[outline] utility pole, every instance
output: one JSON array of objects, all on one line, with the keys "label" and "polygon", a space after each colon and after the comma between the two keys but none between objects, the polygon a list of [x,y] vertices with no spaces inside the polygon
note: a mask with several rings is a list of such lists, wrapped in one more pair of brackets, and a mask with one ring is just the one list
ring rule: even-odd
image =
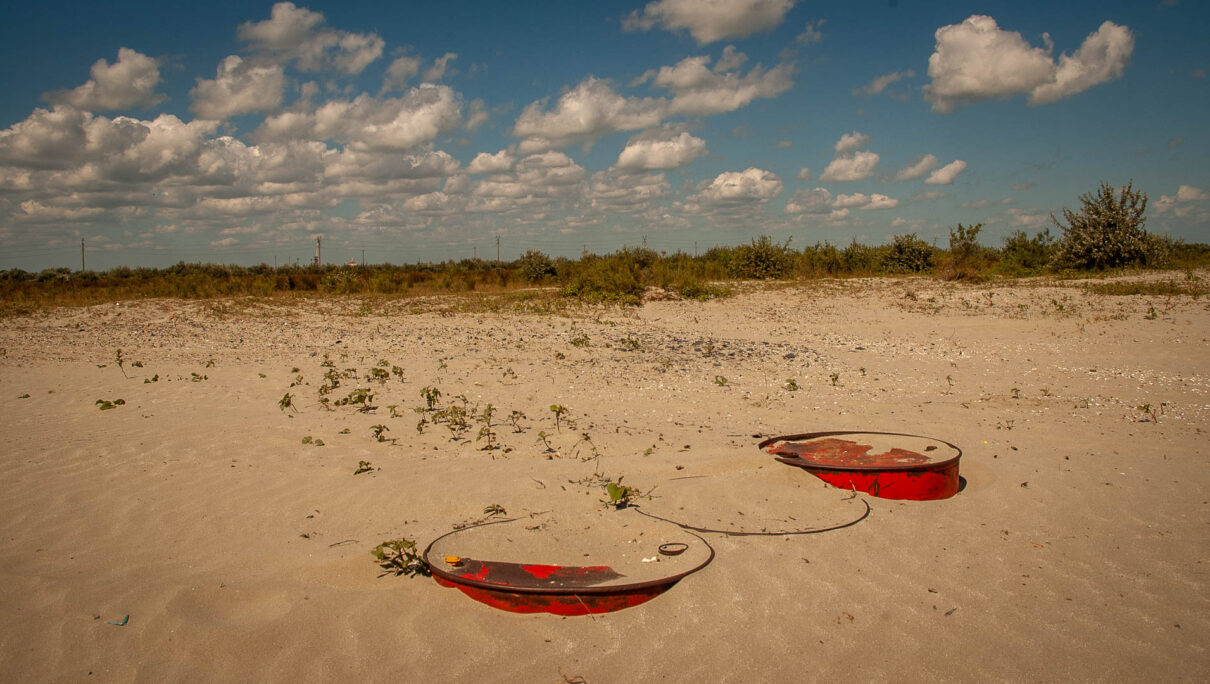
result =
[{"label": "utility pole", "polygon": [[85,242],[84,238],[81,238],[81,272],[85,271]]},{"label": "utility pole", "polygon": [[366,250],[362,249],[362,258],[361,260],[363,268],[365,265],[365,251]]},{"label": "utility pole", "polygon": [[498,265],[500,262],[500,238],[497,234],[496,238],[497,254],[497,258],[496,260]]},{"label": "utility pole", "polygon": [[473,259],[477,260],[477,245],[473,245]]},{"label": "utility pole", "polygon": [[316,240],[316,244],[315,265],[319,266],[321,262],[321,244],[322,238],[317,236]]},{"label": "utility pole", "polygon": [[647,236],[643,234],[642,240],[642,244],[643,248],[647,248]]}]

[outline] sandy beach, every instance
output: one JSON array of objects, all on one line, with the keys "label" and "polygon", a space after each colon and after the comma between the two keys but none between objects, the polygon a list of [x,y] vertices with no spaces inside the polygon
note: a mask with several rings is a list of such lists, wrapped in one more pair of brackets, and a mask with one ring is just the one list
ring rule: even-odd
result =
[{"label": "sandy beach", "polygon": [[[293,299],[126,302],[0,320],[0,407],[5,445],[0,464],[0,672],[3,681],[669,681],[1204,681],[1210,672],[1210,303],[1206,298],[1099,295],[1080,282],[1047,280],[975,285],[924,279],[861,279],[742,287],[734,297],[702,303],[657,297],[636,308],[578,308],[560,312],[480,311],[450,299]],[[497,506],[535,526],[599,532],[592,554],[631,553],[660,532],[634,510],[609,510],[601,482],[618,478],[646,493],[638,508],[737,529],[783,530],[844,520],[864,500],[871,515],[847,529],[806,536],[705,536],[718,554],[711,564],[645,605],[596,616],[521,615],[498,611],[423,577],[382,576],[369,551],[383,540],[407,536],[423,545]],[[959,445],[965,488],[942,502],[891,501],[837,490],[757,449],[761,437],[820,430],[872,430],[927,435]],[[426,387],[440,390],[438,405],[495,410],[491,450],[473,427],[457,436],[444,424],[420,425]],[[360,387],[372,391],[372,412],[336,402]],[[329,369],[340,375],[340,387],[319,393]]]}]

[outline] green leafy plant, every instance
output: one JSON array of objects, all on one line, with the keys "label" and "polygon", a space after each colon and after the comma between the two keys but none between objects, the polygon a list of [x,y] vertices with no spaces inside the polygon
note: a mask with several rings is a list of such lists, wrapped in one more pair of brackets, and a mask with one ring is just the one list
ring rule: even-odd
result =
[{"label": "green leafy plant", "polygon": [[483,509],[483,513],[490,516],[502,516],[507,514],[507,512],[503,507],[498,504],[491,504]]},{"label": "green leafy plant", "polygon": [[385,384],[390,377],[389,373],[386,369],[377,367],[371,369],[367,379],[372,380],[376,380],[381,384]]},{"label": "green leafy plant", "polygon": [[536,441],[544,445],[544,453],[552,453],[556,451],[549,442],[550,435],[544,431],[539,431]]},{"label": "green leafy plant", "polygon": [[364,388],[360,388],[353,391],[347,396],[337,400],[335,403],[338,406],[357,406],[359,411],[366,412],[376,409],[371,403],[375,395],[368,389]]},{"label": "green leafy plant", "polygon": [[120,348],[116,350],[116,362],[120,369],[124,377],[129,377],[125,374],[124,367],[124,359],[123,354]]},{"label": "green leafy plant", "polygon": [[1096,191],[1080,195],[1081,208],[1079,212],[1062,209],[1063,223],[1052,216],[1052,221],[1063,231],[1052,258],[1055,265],[1061,268],[1092,269],[1098,270],[1136,264],[1145,265],[1159,265],[1167,258],[1171,246],[1163,238],[1147,233],[1144,228],[1147,194],[1134,190],[1132,180],[1117,192],[1108,182],[1102,182]]},{"label": "green leafy plant", "polygon": [[109,400],[97,399],[95,405],[99,406],[99,409],[103,411],[112,409],[125,404],[124,399],[118,398],[120,399]]},{"label": "green leafy plant", "polygon": [[425,400],[427,409],[431,411],[436,409],[437,404],[441,396],[440,390],[435,387],[427,386],[421,390],[421,395]]},{"label": "green leafy plant", "polygon": [[371,472],[375,469],[369,461],[361,460],[358,463],[358,465],[353,474],[357,475],[369,472]]},{"label": "green leafy plant", "polygon": [[640,491],[639,489],[622,484],[623,477],[619,477],[616,481],[607,481],[604,487],[609,500],[602,501],[608,506],[612,506],[616,509],[622,509],[631,505],[636,498],[651,498],[650,491],[646,492]]},{"label": "green leafy plant", "polygon": [[191,372],[190,382],[200,382],[206,380],[208,380],[208,376],[204,375],[197,374],[196,372]]},{"label": "green leafy plant", "polygon": [[297,408],[293,404],[293,395],[287,392],[278,402],[279,408],[280,410],[284,411],[288,408],[290,408],[297,412]]},{"label": "green leafy plant", "polygon": [[520,420],[526,419],[526,415],[522,412],[517,410],[512,410],[507,418],[508,422],[512,425],[514,433],[520,433],[524,431],[520,426]]},{"label": "green leafy plant", "polygon": [[796,391],[800,389],[799,385],[795,379],[791,378],[792,379],[787,379],[783,385],[784,389],[791,392]]},{"label": "green leafy plant", "polygon": [[840,376],[838,372],[834,372],[829,375],[830,382],[832,386],[837,386]]},{"label": "green leafy plant", "polygon": [[718,386],[722,387],[727,385],[729,381],[725,376],[719,375],[714,376],[714,383]]},{"label": "green leafy plant", "polygon": [[556,429],[561,432],[561,418],[569,411],[565,406],[558,404],[553,404],[548,408],[554,414],[556,423]]},{"label": "green leafy plant", "polygon": [[1167,406],[1167,402],[1162,402],[1158,405],[1154,407],[1151,403],[1146,403],[1136,407],[1137,410],[1146,415],[1146,417],[1141,419],[1142,422],[1149,420],[1154,423],[1158,423]]},{"label": "green leafy plant", "polygon": [[379,577],[390,575],[398,576],[405,575],[410,577],[419,576],[430,576],[431,570],[414,540],[405,538],[383,541],[371,551],[379,566],[384,572]]},{"label": "green leafy plant", "polygon": [[151,378],[144,378],[144,384],[149,384],[158,382],[159,378],[158,374],[154,374]]},{"label": "green leafy plant", "polygon": [[376,441],[381,442],[387,441],[387,437],[384,437],[384,433],[389,432],[389,427],[383,424],[378,424],[371,427],[371,431]]},{"label": "green leafy plant", "polygon": [[575,337],[570,340],[570,344],[573,346],[583,348],[590,346],[590,340],[586,334],[581,333],[581,334]]}]

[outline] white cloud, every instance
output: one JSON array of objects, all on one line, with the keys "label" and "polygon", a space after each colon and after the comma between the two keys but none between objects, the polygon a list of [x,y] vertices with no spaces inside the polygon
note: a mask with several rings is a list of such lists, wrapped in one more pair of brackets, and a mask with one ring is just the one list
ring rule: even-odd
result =
[{"label": "white cloud", "polygon": [[810,180],[811,176],[810,169],[806,167],[802,167],[796,175],[797,179],[805,181]]},{"label": "white cloud", "polygon": [[855,132],[843,134],[835,145],[835,151],[836,155],[843,155],[870,144],[872,140],[870,136],[854,131]]},{"label": "white cloud", "polygon": [[812,22],[808,22],[804,27],[804,30],[795,39],[795,44],[803,46],[810,45],[822,41],[824,36],[820,28],[826,23],[826,19],[820,19]]},{"label": "white cloud", "polygon": [[527,139],[522,145],[523,150],[549,149],[587,140],[617,131],[641,129],[656,125],[660,122],[666,107],[666,101],[655,99],[626,98],[618,94],[608,82],[590,77],[560,97],[552,110],[546,111],[542,101],[532,103],[524,109],[514,125],[513,132],[515,136]]},{"label": "white cloud", "polygon": [[237,33],[253,50],[281,61],[296,60],[297,67],[302,71],[317,72],[332,69],[358,75],[369,64],[381,57],[384,41],[376,34],[357,34],[326,28],[324,14],[298,7],[290,2],[279,2],[272,7],[270,19],[259,22],[247,22],[239,26]]},{"label": "white cloud", "polygon": [[880,159],[879,154],[866,150],[857,152],[851,156],[839,157],[832,160],[818,178],[822,181],[834,181],[839,182],[863,180],[872,175]]},{"label": "white cloud", "polygon": [[966,169],[967,163],[962,160],[956,160],[936,170],[923,182],[929,185],[948,185],[953,183],[956,177]]},{"label": "white cloud", "polygon": [[621,169],[630,170],[665,170],[684,166],[707,153],[705,141],[682,131],[677,137],[658,139],[644,139],[640,136],[628,142],[626,146],[619,155],[616,166]]},{"label": "white cloud", "polygon": [[230,55],[220,63],[215,80],[197,78],[197,85],[189,91],[193,102],[190,109],[203,119],[224,120],[232,116],[257,111],[269,111],[277,108],[282,104],[284,77],[282,67],[278,65],[256,66],[246,62],[237,55]]},{"label": "white cloud", "polygon": [[937,158],[930,153],[916,159],[906,167],[897,172],[894,177],[896,181],[900,181],[913,180],[922,177],[931,170],[937,166],[938,162]]},{"label": "white cloud", "polygon": [[95,62],[89,70],[92,78],[73,90],[49,93],[44,97],[52,103],[66,103],[85,111],[101,111],[153,106],[164,101],[167,97],[154,91],[161,79],[158,61],[129,48],[123,47],[119,49],[117,61],[111,65],[104,58]]},{"label": "white cloud", "polygon": [[654,86],[670,90],[673,94],[673,99],[668,105],[668,114],[706,115],[733,111],[743,107],[756,99],[775,97],[793,86],[794,66],[786,62],[768,70],[757,64],[744,76],[734,73],[720,73],[707,67],[710,57],[700,56],[687,58],[672,66],[665,66],[653,73],[649,71]]},{"label": "white cloud", "polygon": [[1107,21],[1094,33],[1088,36],[1074,55],[1062,55],[1057,66],[1052,59],[1049,36],[1044,34],[1047,48],[1030,46],[1019,33],[1002,30],[991,16],[971,15],[962,24],[948,25],[937,29],[935,51],[930,57],[928,73],[932,80],[925,88],[925,95],[936,112],[949,113],[963,105],[990,98],[1002,98],[1028,93],[1030,105],[1048,103],[1077,93],[1121,75],[1133,49],[1133,36],[1128,28]]},{"label": "white cloud", "polygon": [[395,59],[386,70],[383,84],[380,94],[392,90],[402,90],[410,79],[420,73],[420,58],[410,56],[402,56]]},{"label": "white cloud", "polygon": [[467,173],[473,174],[505,172],[513,168],[516,158],[507,150],[501,150],[495,154],[479,153],[467,167]]},{"label": "white cloud", "polygon": [[436,59],[432,67],[425,72],[424,77],[425,81],[434,82],[442,80],[447,74],[452,75],[456,73],[453,69],[449,67],[449,63],[458,58],[457,53],[449,52]]},{"label": "white cloud", "polygon": [[658,0],[649,4],[641,11],[635,10],[623,21],[623,28],[629,31],[650,29],[657,26],[669,31],[687,30],[700,45],[729,38],[741,38],[776,27],[784,21],[786,13],[794,6],[795,0],[680,0]]},{"label": "white cloud", "polygon": [[858,192],[848,195],[842,194],[837,196],[831,206],[838,208],[851,208],[867,210],[873,210],[895,208],[898,204],[898,200],[879,193],[868,195]]},{"label": "white cloud", "polygon": [[590,208],[596,211],[611,213],[618,212],[630,213],[651,210],[655,202],[666,195],[671,188],[663,174],[649,174],[615,173],[611,171],[603,171],[593,175],[588,195]]},{"label": "white cloud", "polygon": [[691,199],[704,204],[740,204],[758,202],[766,202],[779,194],[783,188],[783,183],[775,174],[756,168],[749,168],[741,172],[723,172],[710,182],[702,187],[700,192]]},{"label": "white cloud", "polygon": [[852,91],[852,95],[876,95],[882,93],[888,86],[905,78],[911,78],[915,76],[915,70],[908,69],[908,70],[900,72],[899,71],[876,77],[867,85],[857,88]]},{"label": "white cloud", "polygon": [[724,48],[723,53],[715,65],[714,70],[721,73],[739,70],[748,59],[747,55],[741,52],[737,51],[733,45],[729,45]]},{"label": "white cloud", "polygon": [[813,189],[803,189],[795,192],[793,196],[787,201],[785,212],[791,214],[799,213],[814,214],[829,213],[833,207],[833,197],[830,191],[820,186]]},{"label": "white cloud", "polygon": [[923,203],[932,202],[943,198],[947,196],[943,191],[919,191],[914,193],[909,199],[910,202],[915,203]]},{"label": "white cloud", "polygon": [[1081,92],[1099,84],[1121,77],[1133,51],[1134,41],[1133,35],[1129,28],[1105,21],[1096,32],[1088,36],[1074,55],[1062,54],[1052,83],[1044,83],[1033,89],[1028,100],[1030,105],[1045,104]]},{"label": "white cloud", "polygon": [[459,96],[447,86],[424,84],[397,98],[377,98],[362,94],[352,100],[329,100],[313,113],[287,112],[266,118],[252,137],[259,142],[280,141],[295,139],[329,140],[349,145],[358,150],[390,150],[401,151],[432,143],[438,136],[456,130],[461,122],[461,102]]},{"label": "white cloud", "polygon": [[1050,223],[1050,215],[1045,213],[1032,214],[1022,210],[1013,208],[1008,210],[1009,215],[1013,217],[1010,222],[1010,226],[1032,229],[1040,228]]},{"label": "white cloud", "polygon": [[1175,196],[1162,195],[1156,206],[1157,213],[1165,214],[1170,212],[1181,218],[1187,217],[1199,208],[1192,205],[1210,199],[1210,194],[1196,187],[1187,185],[1180,185]]}]

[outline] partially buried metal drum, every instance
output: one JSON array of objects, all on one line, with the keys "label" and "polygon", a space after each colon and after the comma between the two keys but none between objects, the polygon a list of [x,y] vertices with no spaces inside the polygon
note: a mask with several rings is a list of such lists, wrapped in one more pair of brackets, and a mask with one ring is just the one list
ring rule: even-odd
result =
[{"label": "partially buried metal drum", "polygon": [[868,493],[879,498],[913,500],[934,500],[953,497],[960,489],[959,464],[961,451],[957,446],[938,439],[907,434],[874,432],[829,431],[775,437],[761,442],[759,447],[783,463],[802,468],[834,486]]}]

